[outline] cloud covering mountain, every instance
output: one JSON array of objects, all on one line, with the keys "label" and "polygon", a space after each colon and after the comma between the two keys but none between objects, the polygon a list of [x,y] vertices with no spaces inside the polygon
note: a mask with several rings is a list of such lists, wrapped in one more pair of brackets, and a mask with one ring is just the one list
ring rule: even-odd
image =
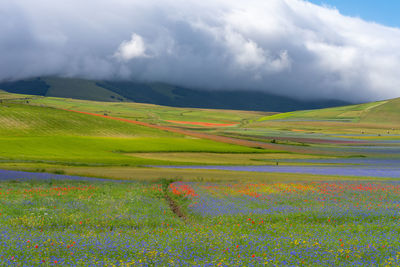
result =
[{"label": "cloud covering mountain", "polygon": [[0,80],[8,80],[39,76],[55,75],[99,79],[120,79],[165,82],[188,87],[211,89],[247,89],[260,90],[305,98],[334,98],[357,101],[381,99],[400,96],[400,29],[387,27],[356,18],[343,16],[336,9],[318,6],[302,0],[145,0],[88,0],[84,1],[16,0],[1,0],[0,8]]}]

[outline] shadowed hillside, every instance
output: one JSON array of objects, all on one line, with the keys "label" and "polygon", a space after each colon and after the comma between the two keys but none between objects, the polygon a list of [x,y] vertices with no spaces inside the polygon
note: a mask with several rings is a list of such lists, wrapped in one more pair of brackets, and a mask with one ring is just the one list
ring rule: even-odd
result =
[{"label": "shadowed hillside", "polygon": [[35,95],[60,97],[89,100],[116,102],[124,102],[128,101],[178,107],[210,108],[215,109],[228,109],[283,112],[287,111],[322,108],[345,105],[349,103],[343,101],[333,100],[323,100],[305,101],[292,98],[263,92],[244,90],[203,90],[186,88],[167,84],[159,83],[120,82],[110,81],[95,81],[79,79],[61,78],[49,77],[51,78],[38,78],[20,81],[0,83],[0,89],[14,93]]}]

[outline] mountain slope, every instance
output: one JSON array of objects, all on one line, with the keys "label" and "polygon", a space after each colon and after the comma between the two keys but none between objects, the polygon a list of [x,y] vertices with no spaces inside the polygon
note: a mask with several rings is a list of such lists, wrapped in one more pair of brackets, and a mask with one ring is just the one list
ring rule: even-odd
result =
[{"label": "mountain slope", "polygon": [[120,82],[103,81],[97,83],[97,85],[108,89],[136,102],[179,107],[214,108],[219,109],[253,110],[262,111],[275,111],[279,112],[295,110],[322,108],[350,104],[344,101],[328,100],[304,101],[263,92],[243,90],[205,90],[191,89],[159,83],[150,83]]},{"label": "mountain slope", "polygon": [[101,101],[122,102],[131,101],[141,103],[145,103],[178,107],[248,110],[263,111],[273,111],[282,112],[295,110],[314,109],[350,104],[344,101],[330,100],[303,101],[288,97],[263,92],[243,90],[203,90],[186,88],[160,83],[117,82],[113,81],[97,81],[78,79],[48,77],[46,78],[38,78],[13,82],[0,83],[0,89],[14,93],[71,98],[78,99]]},{"label": "mountain slope", "polygon": [[400,98],[367,103],[362,104],[345,106],[315,110],[310,110],[282,113],[270,116],[263,117],[258,121],[311,121],[309,120],[318,121],[334,121],[343,122],[364,123],[387,124],[400,124]]},{"label": "mountain slope", "polygon": [[0,83],[0,89],[11,93],[33,95],[48,96],[90,100],[99,101],[117,102],[124,101],[130,101],[114,92],[108,90],[102,87],[97,86],[95,81],[78,79],[46,77],[44,78],[37,78],[11,82],[6,82]]},{"label": "mountain slope", "polygon": [[52,78],[42,78],[49,86],[46,96],[60,97],[78,99],[87,99],[97,101],[107,101],[111,102],[130,101],[122,96],[116,93],[99,86],[97,86],[95,81],[86,80],[80,79],[64,79],[56,78],[50,77]]}]

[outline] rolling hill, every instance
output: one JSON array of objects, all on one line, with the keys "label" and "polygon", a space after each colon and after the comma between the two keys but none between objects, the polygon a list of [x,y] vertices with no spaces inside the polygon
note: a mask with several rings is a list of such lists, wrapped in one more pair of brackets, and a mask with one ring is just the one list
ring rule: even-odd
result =
[{"label": "rolling hill", "polygon": [[[275,136],[281,134],[281,136],[308,138],[324,138],[333,139],[338,138],[344,140],[356,140],[360,139],[365,140],[374,140],[378,142],[385,140],[398,140],[400,137],[400,98],[361,104],[315,110],[309,110],[289,112],[269,115],[260,118],[251,122],[247,127],[253,130],[253,134],[250,131],[236,130],[234,134]],[[257,129],[254,134],[254,128]]]},{"label": "rolling hill", "polygon": [[304,101],[288,97],[263,92],[244,90],[204,90],[188,88],[161,83],[118,82],[116,81],[97,81],[78,79],[47,77],[11,82],[6,82],[0,83],[0,89],[13,93],[47,96],[61,97],[79,99],[100,101],[145,103],[177,107],[247,110],[264,111],[275,111],[280,112],[309,109],[313,109],[345,105],[349,103],[343,101],[333,100],[324,100]]},{"label": "rolling hill", "polygon": [[295,112],[282,113],[264,117],[258,120],[261,121],[271,121],[275,120],[286,121],[305,121],[309,120],[352,122],[364,123],[385,124],[400,124],[400,98],[367,103],[362,104],[322,109],[318,110],[295,111]]},{"label": "rolling hill", "polygon": [[[398,99],[342,107],[281,113],[272,113],[251,111],[180,108],[129,102],[104,102],[55,97],[14,94],[0,91],[0,165],[9,168],[13,166],[18,169],[35,168],[42,166],[47,169],[66,170],[75,169],[74,173],[81,173],[80,168],[85,168],[85,175],[91,174],[98,175],[101,166],[105,168],[119,168],[118,172],[128,173],[127,169],[145,165],[239,164],[252,165],[275,164],[276,160],[314,158],[368,156],[375,142],[393,140],[395,145],[400,136],[400,107]],[[352,145],[363,146],[363,151],[359,152]]]},{"label": "rolling hill", "polygon": [[[0,92],[0,162],[7,163],[40,163],[79,166],[132,166],[156,164],[172,164],[174,160],[157,160],[145,159],[130,154],[135,153],[186,152],[219,153],[260,153],[260,149],[250,148],[243,146],[222,143],[204,139],[194,138],[189,138],[184,135],[144,126],[68,111],[62,106],[56,108],[44,104],[44,102],[35,103],[36,97]],[[69,103],[67,99],[53,98],[60,103]],[[98,108],[102,108],[101,102],[92,102]],[[39,100],[48,99],[47,97],[40,97]],[[132,105],[141,105],[132,103],[125,103]]]}]

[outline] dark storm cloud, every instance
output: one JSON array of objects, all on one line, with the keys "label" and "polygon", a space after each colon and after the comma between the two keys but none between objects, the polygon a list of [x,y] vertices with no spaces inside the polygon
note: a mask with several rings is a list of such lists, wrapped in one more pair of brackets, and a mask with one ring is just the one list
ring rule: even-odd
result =
[{"label": "dark storm cloud", "polygon": [[0,4],[0,80],[6,80],[49,75],[72,76],[100,79],[130,79],[150,81],[162,81],[184,86],[209,89],[246,89],[263,90],[306,98],[337,98],[356,101],[379,99],[400,96],[400,30],[341,15],[337,10],[318,6],[299,0],[270,0],[266,1],[244,0],[206,0],[202,1],[186,0],[116,0],[112,1],[98,0],[77,1],[21,0],[3,0]]}]

